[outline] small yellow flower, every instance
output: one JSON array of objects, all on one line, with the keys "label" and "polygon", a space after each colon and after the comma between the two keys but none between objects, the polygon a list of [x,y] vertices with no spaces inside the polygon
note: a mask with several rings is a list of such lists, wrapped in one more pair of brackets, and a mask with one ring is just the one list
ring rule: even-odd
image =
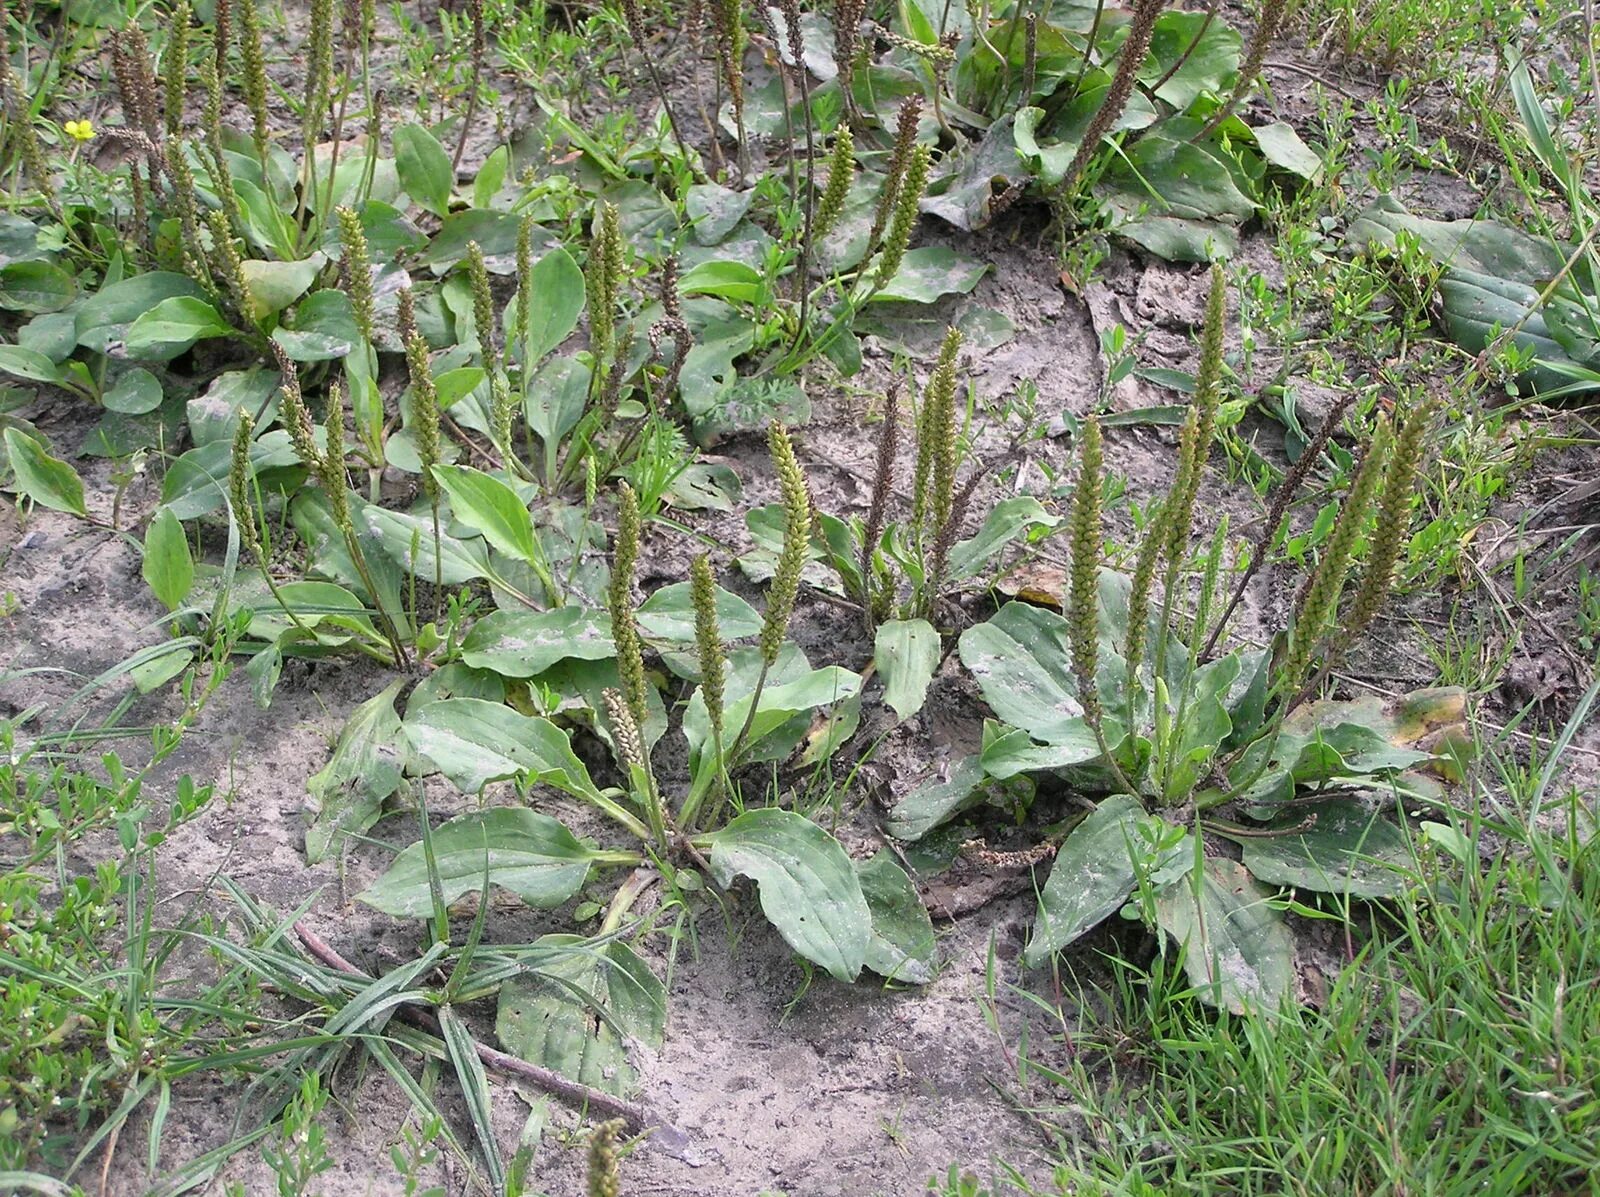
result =
[{"label": "small yellow flower", "polygon": [[84,142],[94,139],[95,133],[92,123],[88,120],[70,120],[65,123],[63,127],[68,136],[76,141]]}]

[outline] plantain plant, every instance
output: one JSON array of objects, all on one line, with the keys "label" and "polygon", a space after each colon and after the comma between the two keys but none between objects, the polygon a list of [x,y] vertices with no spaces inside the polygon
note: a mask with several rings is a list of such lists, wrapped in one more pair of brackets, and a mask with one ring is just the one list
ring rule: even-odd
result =
[{"label": "plantain plant", "polygon": [[[1222,376],[1223,280],[1214,268],[1196,392],[1181,433],[1176,473],[1166,499],[1146,523],[1128,575],[1108,568],[1103,555],[1101,430],[1094,415],[1084,420],[1068,529],[1070,564],[1062,613],[1016,601],[960,636],[959,653],[998,719],[985,727],[982,749],[955,768],[953,780],[914,792],[895,811],[890,831],[915,839],[984,798],[987,785],[1027,775],[1059,778],[1073,790],[1100,798],[1066,835],[1040,896],[1040,913],[1025,954],[1029,964],[1041,965],[1125,905],[1185,949],[1188,975],[1207,1000],[1235,1009],[1276,1003],[1293,992],[1292,939],[1270,886],[1291,885],[1361,898],[1390,896],[1406,886],[1410,854],[1403,830],[1381,815],[1385,800],[1429,790],[1418,767],[1446,768],[1463,697],[1459,691],[1424,691],[1391,703],[1317,699],[1322,681],[1384,604],[1407,525],[1432,412],[1426,404],[1406,415],[1396,433],[1380,418],[1324,550],[1285,627],[1265,647],[1225,643],[1238,596],[1224,603],[1220,588],[1230,558],[1226,518],[1196,546],[1193,532],[1200,480],[1213,437]],[[1280,536],[1287,503],[1282,495],[1240,575],[1239,592]],[[1207,850],[1208,836],[1234,840],[1243,862]]]},{"label": "plantain plant", "polygon": [[[887,857],[856,863],[830,834],[795,809],[748,803],[741,770],[799,755],[803,763],[822,765],[855,728],[862,677],[839,666],[813,667],[787,634],[810,536],[810,497],[784,428],[774,424],[768,438],[784,494],[786,548],[762,615],[717,585],[708,558],[697,559],[688,582],[663,587],[638,604],[633,596],[643,523],[636,496],[625,483],[617,488],[617,519],[606,605],[537,612],[503,610],[480,619],[462,640],[458,659],[413,691],[401,715],[394,686],[355,714],[326,771],[312,832],[322,852],[371,825],[405,777],[441,773],[465,794],[481,795],[489,782],[513,781],[519,801],[472,811],[425,831],[360,898],[381,911],[403,917],[433,917],[439,905],[497,886],[535,907],[563,906],[608,870],[631,870],[606,903],[603,935],[621,926],[640,893],[659,881],[681,900],[710,883],[725,891],[741,877],[755,881],[764,914],[802,958],[843,980],[854,980],[864,967],[899,981],[923,981],[932,976],[932,932],[907,875]],[[663,775],[656,766],[657,746],[668,729],[666,707],[646,657],[653,652],[686,689],[679,732],[689,745],[686,776]],[[511,1050],[539,1058],[548,1040],[534,1035],[525,999],[513,988],[501,996],[501,1036]],[[580,840],[558,820],[553,791],[597,813],[625,843],[616,847]],[[611,752],[617,781],[605,785],[575,753],[568,726],[590,729]],[[336,779],[375,777],[383,783],[343,787]],[[585,1011],[573,1010],[591,1040],[597,1033]]]}]

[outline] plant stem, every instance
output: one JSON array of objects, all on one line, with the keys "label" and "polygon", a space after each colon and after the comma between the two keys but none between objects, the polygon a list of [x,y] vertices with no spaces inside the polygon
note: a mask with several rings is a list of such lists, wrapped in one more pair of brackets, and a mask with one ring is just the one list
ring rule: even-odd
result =
[{"label": "plant stem", "polygon": [[768,664],[763,661],[749,701],[750,705],[740,731],[733,744],[732,748],[721,762],[722,768],[731,768],[743,746],[753,724],[768,674]]},{"label": "plant stem", "polygon": [[1219,11],[1221,0],[1211,0],[1205,13],[1204,20],[1193,38],[1180,56],[1154,84],[1150,85],[1148,90],[1152,93],[1158,92],[1186,63],[1195,52]]},{"label": "plant stem", "polygon": [[[652,841],[651,829],[618,803],[598,793],[587,796],[588,801],[598,809],[609,816],[631,833],[647,843]],[[610,863],[624,863],[614,861]]]},{"label": "plant stem", "polygon": [[436,492],[432,497],[431,507],[432,523],[435,552],[435,570],[434,621],[438,621],[441,614],[442,590],[442,541],[438,498]]},{"label": "plant stem", "polygon": [[394,654],[394,666],[402,669],[410,667],[410,659],[405,649],[394,617],[384,608],[382,600],[368,570],[363,553],[352,529],[345,533],[346,544],[353,563],[381,618],[386,636]]}]

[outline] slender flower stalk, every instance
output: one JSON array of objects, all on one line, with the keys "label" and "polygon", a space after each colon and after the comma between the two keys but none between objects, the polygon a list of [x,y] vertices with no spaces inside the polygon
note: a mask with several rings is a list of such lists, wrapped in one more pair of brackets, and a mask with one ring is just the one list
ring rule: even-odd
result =
[{"label": "slender flower stalk", "polygon": [[412,394],[411,414],[414,425],[414,435],[417,452],[422,465],[421,482],[431,501],[437,502],[439,484],[432,471],[441,462],[439,410],[427,345],[419,332],[413,332],[406,341],[405,349]]},{"label": "slender flower stalk", "polygon": [[410,287],[404,287],[397,294],[396,326],[403,349],[408,346],[411,338],[419,333],[415,318],[415,310],[414,295]]},{"label": "slender flower stalk", "polygon": [[781,422],[774,420],[769,425],[769,447],[779,481],[785,520],[784,536],[774,575],[770,585],[765,615],[758,642],[763,663],[768,667],[776,663],[785,639],[799,589],[801,575],[810,544],[811,526],[811,502],[803,472],[795,456],[791,439]]},{"label": "slender flower stalk", "polygon": [[216,0],[213,7],[212,30],[212,52],[209,63],[214,82],[225,85],[226,75],[226,61],[228,50],[232,37],[232,0]]},{"label": "slender flower stalk", "polygon": [[434,471],[441,459],[440,430],[440,415],[427,344],[415,325],[409,288],[401,291],[401,325],[411,389],[411,430],[421,469],[421,484],[430,505],[435,545],[435,620],[439,618],[443,594],[440,510],[440,485]]},{"label": "slender flower stalk", "polygon": [[254,559],[270,593],[293,625],[303,631],[305,626],[294,608],[283,599],[272,576],[266,547],[262,540],[252,496],[253,471],[250,459],[255,423],[248,411],[240,408],[231,448],[229,479],[229,500],[232,518],[241,544]]},{"label": "slender flower stalk", "polygon": [[265,572],[266,568],[250,490],[252,471],[250,453],[254,432],[254,420],[247,410],[239,409],[233,442],[229,477],[230,489],[230,505],[241,543],[250,554],[255,557]]},{"label": "slender flower stalk", "polygon": [[1289,5],[1287,0],[1263,0],[1260,16],[1229,97],[1210,119],[1206,125],[1192,140],[1199,140],[1212,132],[1231,116],[1247,91],[1255,82],[1265,61],[1266,55],[1276,38]]},{"label": "slender flower stalk", "polygon": [[1172,64],[1148,89],[1151,93],[1156,93],[1184,67],[1202,43],[1221,7],[1221,0],[1210,0],[1201,23],[1184,51],[1174,60]]},{"label": "slender flower stalk", "polygon": [[467,247],[467,270],[473,297],[474,320],[481,358],[485,369],[492,378],[498,371],[500,365],[495,332],[495,314],[489,277],[483,252],[478,242],[470,241]]},{"label": "slender flower stalk", "polygon": [[302,94],[304,143],[308,148],[314,145],[322,130],[322,122],[328,107],[334,50],[333,0],[311,0],[308,37],[305,48],[306,59],[304,88]]},{"label": "slender flower stalk", "polygon": [[607,687],[602,694],[611,727],[612,736],[618,757],[625,769],[644,771],[648,766],[642,733],[621,691]]},{"label": "slender flower stalk", "polygon": [[1053,196],[1064,199],[1072,194],[1101,141],[1113,128],[1125,109],[1149,50],[1157,19],[1166,6],[1166,0],[1136,0],[1128,34],[1123,43],[1115,72],[1106,94],[1084,133],[1078,149],[1062,179],[1053,190]]},{"label": "slender flower stalk", "polygon": [[1329,440],[1358,394],[1357,388],[1348,388],[1341,394],[1325,417],[1311,441],[1280,482],[1259,532],[1250,549],[1248,563],[1235,584],[1231,596],[1200,655],[1202,660],[1209,660],[1223,632],[1257,572],[1267,560],[1282,527],[1290,507],[1314,465],[1321,460]]},{"label": "slender flower stalk", "polygon": [[925,589],[924,608],[930,617],[943,589],[949,554],[962,527],[973,498],[987,471],[981,468],[974,471],[953,498],[949,513],[935,535],[931,555],[925,571]]},{"label": "slender flower stalk", "polygon": [[758,646],[762,664],[751,696],[745,721],[726,758],[727,764],[736,761],[751,729],[770,667],[777,662],[786,638],[811,540],[812,506],[803,471],[798,463],[788,431],[779,420],[769,423],[768,442],[780,488],[785,523],[783,541],[769,590]]},{"label": "slender flower stalk", "polygon": [[306,217],[313,198],[319,195],[315,147],[321,141],[331,101],[334,47],[333,0],[311,0],[308,37],[305,47],[305,82],[302,94],[301,135],[303,148],[299,196],[295,219],[296,227],[306,227]]},{"label": "slender flower stalk", "polygon": [[701,691],[719,754],[723,725],[726,658],[716,607],[716,589],[708,555],[700,553],[691,564],[691,591],[694,608],[697,658],[701,679]]},{"label": "slender flower stalk", "polygon": [[240,17],[239,44],[242,74],[242,90],[252,121],[252,135],[258,159],[265,165],[270,141],[268,98],[269,90],[264,49],[257,0],[238,0]]},{"label": "slender flower stalk", "polygon": [[169,135],[176,135],[182,130],[184,101],[187,90],[187,74],[192,14],[188,0],[180,0],[171,15],[168,25],[168,41],[163,56],[163,68],[165,95],[163,108],[166,130]]},{"label": "slender flower stalk", "polygon": [[[1158,505],[1148,513],[1145,532],[1140,543],[1131,580],[1128,613],[1128,637],[1124,651],[1127,703],[1126,720],[1130,732],[1135,730],[1137,721],[1137,698],[1140,670],[1143,663],[1149,636],[1149,610],[1154,577],[1162,559],[1167,541],[1165,523],[1166,507]],[[1157,630],[1157,636],[1164,640],[1168,630],[1163,627]]]},{"label": "slender flower stalk", "polygon": [[467,4],[472,33],[468,87],[467,107],[462,119],[462,126],[451,164],[452,175],[459,171],[467,140],[475,124],[475,117],[481,89],[486,53],[486,38],[483,0],[468,0]]},{"label": "slender flower stalk", "polygon": [[315,472],[326,494],[335,525],[350,539],[354,539],[355,533],[349,509],[346,457],[343,389],[336,380],[330,386],[327,401],[327,413],[325,421],[326,448],[318,461]]},{"label": "slender flower stalk", "polygon": [[959,329],[953,325],[947,330],[936,366],[925,395],[925,404],[933,424],[929,437],[931,456],[927,531],[937,537],[950,522],[954,505],[955,481],[959,465],[959,431],[956,418],[957,360],[962,339]]},{"label": "slender flower stalk", "polygon": [[1368,627],[1389,595],[1395,569],[1407,537],[1411,507],[1415,496],[1416,478],[1427,433],[1432,423],[1434,411],[1432,403],[1423,403],[1407,417],[1397,433],[1377,507],[1376,528],[1368,549],[1367,558],[1352,607],[1342,626],[1351,640]]},{"label": "slender flower stalk", "polygon": [[[1177,704],[1169,716],[1163,709],[1155,712],[1155,735],[1157,742],[1154,773],[1155,787],[1163,801],[1169,804],[1180,801],[1188,795],[1181,785],[1175,785],[1184,732],[1187,725],[1193,688],[1186,681],[1177,687]],[[1219,519],[1208,551],[1204,554],[1201,580],[1193,617],[1186,634],[1189,646],[1186,667],[1188,677],[1192,677],[1198,665],[1200,640],[1210,620],[1221,563],[1225,550],[1229,521],[1225,512]],[[1156,692],[1158,699],[1165,692],[1169,704],[1171,695],[1163,679],[1157,679]]]},{"label": "slender flower stalk", "polygon": [[931,148],[924,144],[918,144],[912,152],[911,161],[899,190],[887,235],[874,279],[874,288],[880,290],[896,276],[909,246],[911,236],[920,214],[920,203],[926,187],[931,160]]},{"label": "slender flower stalk", "polygon": [[[796,273],[796,281],[800,297],[797,337],[808,325],[810,259],[812,253],[816,211],[815,173],[816,169],[815,124],[811,106],[810,75],[805,62],[799,0],[779,0],[779,9],[784,19],[786,44],[794,73],[797,80],[805,134],[805,161],[806,181],[798,196],[803,204],[803,217]],[[778,66],[780,73],[784,67],[780,58]]]},{"label": "slender flower stalk", "polygon": [[313,432],[314,425],[302,393],[297,366],[276,342],[272,342],[272,348],[280,373],[279,407],[280,421],[287,431],[296,454],[308,470],[315,471],[321,455],[316,445]]},{"label": "slender flower stalk", "polygon": [[638,632],[632,594],[642,529],[642,522],[636,492],[626,482],[619,484],[617,526],[608,594],[608,604],[623,694],[629,711],[638,726],[643,727],[648,717],[647,694],[642,647]]},{"label": "slender flower stalk", "polygon": [[[5,7],[0,3],[0,115],[8,121],[8,129],[16,143],[17,158],[21,163],[25,176],[32,180],[47,208],[61,218],[60,207],[54,195],[51,171],[34,127],[31,112],[30,98],[24,91],[11,59],[11,49],[4,25]],[[131,172],[137,200],[140,181],[136,163]],[[66,127],[69,134],[77,122],[67,122]],[[114,62],[116,43],[112,42]],[[89,122],[85,121],[82,126],[89,128]]]},{"label": "slender flower stalk", "polygon": [[339,207],[336,212],[343,259],[343,269],[346,293],[350,300],[357,328],[364,342],[370,345],[374,338],[375,328],[375,300],[372,279],[372,265],[369,247],[359,215],[350,207]]},{"label": "slender flower stalk", "polygon": [[1098,721],[1097,682],[1098,576],[1100,567],[1102,438],[1097,417],[1092,412],[1082,422],[1079,475],[1073,492],[1069,529],[1070,538],[1069,583],[1066,610],[1071,664],[1084,714],[1093,721]]},{"label": "slender flower stalk", "polygon": [[[381,595],[372,578],[350,514],[345,457],[343,394],[337,382],[330,389],[325,427],[326,449],[319,452],[313,438],[311,417],[304,401],[293,362],[273,343],[283,378],[280,394],[280,418],[288,428],[294,446],[311,473],[322,484],[333,520],[343,535],[350,558],[383,623],[394,666],[405,667],[408,660],[399,620],[384,608]],[[434,555],[438,558],[437,538]]]},{"label": "slender flower stalk", "polygon": [[853,136],[847,123],[841,122],[836,128],[834,141],[828,162],[828,176],[816,213],[812,231],[813,238],[819,241],[826,237],[841,215],[854,177],[854,151]]},{"label": "slender flower stalk", "polygon": [[493,439],[502,456],[503,463],[509,472],[521,468],[516,456],[512,438],[517,405],[508,381],[503,372],[497,372],[490,379],[491,397],[491,428]]},{"label": "slender flower stalk", "polygon": [[[145,178],[140,178],[137,159],[130,166],[136,237],[148,254],[151,249],[148,206],[159,199],[161,177],[164,171],[156,84],[143,31],[133,22],[111,35],[110,48],[113,73],[127,128],[111,134],[142,153],[145,163]],[[50,172],[44,163],[31,120],[27,119],[27,97],[21,95],[13,80],[7,90],[7,107],[13,118],[22,159],[53,211],[58,211]],[[3,68],[10,77],[9,61]]]},{"label": "slender flower stalk", "polygon": [[[708,556],[701,553],[691,564],[690,578],[695,620],[696,653],[701,682],[699,692],[706,709],[716,767],[715,793],[713,799],[713,815],[719,809],[724,788],[725,763],[723,753],[724,715],[724,691],[726,671],[726,654],[716,609],[716,587]],[[704,790],[691,791],[680,813],[680,827],[685,833],[692,831]]]},{"label": "slender flower stalk", "polygon": [[531,214],[524,216],[519,225],[516,247],[516,276],[518,285],[515,314],[515,324],[517,353],[525,384],[535,363],[528,360],[532,310],[532,270],[533,266],[532,239],[535,223]]},{"label": "slender flower stalk", "polygon": [[625,25],[635,48],[645,63],[647,72],[667,120],[685,166],[692,166],[693,157],[684,139],[656,60],[656,56],[649,45],[647,34],[638,0],[620,0]]},{"label": "slender flower stalk", "polygon": [[906,97],[898,111],[896,134],[885,178],[867,242],[868,250],[877,244],[896,210],[898,197],[913,156],[923,101],[919,93]]},{"label": "slender flower stalk", "polygon": [[708,0],[718,57],[723,80],[729,92],[737,139],[738,167],[741,177],[747,176],[751,169],[745,123],[742,59],[747,39],[743,23],[743,0]]},{"label": "slender flower stalk", "polygon": [[1219,518],[1212,542],[1205,556],[1199,594],[1189,634],[1190,652],[1189,669],[1194,669],[1198,663],[1198,654],[1201,641],[1210,625],[1222,560],[1224,555],[1230,520],[1224,512]]},{"label": "slender flower stalk", "polygon": [[620,1197],[621,1189],[619,1159],[616,1144],[626,1125],[621,1119],[614,1119],[596,1126],[591,1136],[589,1146],[586,1197]]},{"label": "slender flower stalk", "polygon": [[1335,612],[1351,569],[1354,550],[1365,525],[1383,476],[1391,438],[1387,419],[1382,416],[1314,571],[1300,592],[1290,633],[1288,649],[1279,677],[1282,695],[1291,707],[1298,701],[1309,676],[1313,654]]},{"label": "slender flower stalk", "polygon": [[214,43],[202,73],[202,83],[205,99],[201,125],[208,152],[207,166],[227,227],[243,234],[239,215],[240,207],[223,143],[222,117],[225,94],[224,68],[216,61],[216,54],[225,49],[225,42]]},{"label": "slender flower stalk", "polygon": [[1180,567],[1191,537],[1193,512],[1211,447],[1215,438],[1216,415],[1219,406],[1223,350],[1226,286],[1221,266],[1213,265],[1191,412],[1192,420],[1186,421],[1180,439],[1178,474],[1173,485],[1174,515],[1168,526],[1169,543],[1166,555],[1170,570]]},{"label": "slender flower stalk", "polygon": [[1137,797],[1138,791],[1127,778],[1106,739],[1098,686],[1099,577],[1101,561],[1102,522],[1101,509],[1103,446],[1098,417],[1092,413],[1083,420],[1079,475],[1074,489],[1069,526],[1070,545],[1069,576],[1066,615],[1071,664],[1085,721],[1095,736],[1105,761],[1122,790]]},{"label": "slender flower stalk", "polygon": [[632,593],[643,525],[635,491],[625,482],[619,485],[617,527],[608,592],[608,605],[621,689],[607,692],[607,703],[616,747],[649,820],[651,835],[664,852],[668,844],[666,817],[643,734],[648,718],[648,688]]},{"label": "slender flower stalk", "polygon": [[944,338],[936,365],[924,390],[917,414],[917,448],[913,478],[911,527],[919,549],[925,551],[948,515],[952,498],[957,449],[954,401],[956,386],[956,361],[961,341],[961,334],[953,325]]},{"label": "slender flower stalk", "polygon": [[208,256],[200,234],[200,203],[198,191],[186,151],[187,143],[180,138],[170,138],[165,142],[164,168],[171,187],[174,206],[178,213],[182,239],[185,270],[207,292],[215,292]]},{"label": "slender flower stalk", "polygon": [[1027,14],[1025,29],[1025,47],[1021,94],[1021,105],[1032,105],[1037,75],[1038,13]]},{"label": "slender flower stalk", "polygon": [[662,317],[651,325],[648,335],[652,356],[658,355],[663,342],[669,335],[673,343],[674,355],[656,391],[663,401],[668,400],[677,389],[683,365],[692,346],[692,333],[682,314],[681,297],[678,288],[678,261],[676,256],[669,254],[662,263],[658,293],[663,312]]},{"label": "slender flower stalk", "polygon": [[607,800],[600,807],[641,836],[654,842],[663,854],[671,849],[668,822],[650,760],[649,750],[641,724],[636,720],[623,693],[613,688],[606,688],[602,694],[616,754],[628,778],[630,791],[645,810],[649,825],[648,830],[623,809]]},{"label": "slender flower stalk", "polygon": [[879,544],[886,526],[889,500],[893,492],[895,463],[898,450],[900,415],[899,407],[900,381],[896,378],[890,382],[884,398],[884,423],[879,433],[870,506],[863,532],[859,568],[861,579],[860,598],[866,630],[871,634],[875,623],[875,594],[874,583]]},{"label": "slender flower stalk", "polygon": [[[134,242],[146,260],[153,257],[150,233],[149,208],[149,190],[139,171],[137,161],[132,161],[129,170]],[[29,160],[24,157],[25,166]]]},{"label": "slender flower stalk", "polygon": [[616,327],[616,310],[622,282],[623,260],[619,211],[612,203],[601,202],[586,269],[586,285],[589,315],[591,349],[594,359],[594,381],[602,387],[613,350]]},{"label": "slender flower stalk", "polygon": [[242,259],[233,239],[233,233],[222,210],[213,209],[206,214],[206,224],[210,233],[218,272],[222,277],[227,291],[242,319],[249,321],[254,320],[247,284],[244,276]]},{"label": "slender flower stalk", "polygon": [[127,123],[155,141],[160,139],[162,124],[159,118],[158,93],[147,40],[141,26],[131,21],[125,28],[115,33],[112,39],[112,63],[120,99]]},{"label": "slender flower stalk", "polygon": [[866,0],[835,0],[833,20],[834,44],[834,58],[847,120],[851,122],[859,120],[860,116],[853,88],[855,61],[860,44],[860,27],[865,15]]},{"label": "slender flower stalk", "polygon": [[1179,580],[1188,558],[1193,526],[1193,514],[1215,433],[1217,411],[1220,404],[1226,291],[1223,271],[1213,265],[1194,397],[1180,433],[1178,463],[1164,520],[1167,542],[1162,554],[1164,562],[1162,611],[1155,660],[1156,677],[1165,677],[1167,640],[1179,591]]}]

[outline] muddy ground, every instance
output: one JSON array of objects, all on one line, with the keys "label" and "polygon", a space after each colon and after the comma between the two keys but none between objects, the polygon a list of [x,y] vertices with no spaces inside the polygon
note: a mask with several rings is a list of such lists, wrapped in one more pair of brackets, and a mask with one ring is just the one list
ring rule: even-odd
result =
[{"label": "muddy ground", "polygon": [[[1093,1026],[1093,1015],[1016,962],[1034,907],[1027,877],[987,890],[971,912],[940,923],[940,975],[924,989],[885,990],[869,978],[853,987],[807,976],[747,896],[727,917],[709,909],[674,962],[665,1049],[638,1059],[644,1097],[689,1136],[691,1148],[677,1156],[644,1143],[624,1166],[627,1193],[740,1197],[766,1192],[822,1197],[912,1193],[954,1163],[1014,1192],[997,1174],[1000,1160],[1046,1187],[1053,1128],[1069,1138],[1081,1131],[1068,1110],[1027,1108],[1071,1096],[1017,1082],[1014,1049],[1025,1029],[1034,1055],[1049,1065],[1061,1031]],[[227,682],[160,776],[157,791],[183,772],[218,786],[219,797],[163,848],[161,886],[174,911],[223,875],[282,912],[316,894],[310,923],[348,959],[376,971],[415,955],[420,931],[349,901],[387,862],[379,845],[355,846],[343,877],[332,863],[308,868],[302,853],[306,778],[322,766],[349,711],[386,684],[382,671],[359,663],[290,663],[269,709],[256,707],[242,673]],[[993,267],[974,294],[935,310],[936,322],[978,305],[1005,312],[1017,329],[1005,344],[966,355],[981,397],[997,404],[1031,380],[1045,419],[1088,411],[1102,387],[1098,335],[1113,319],[1146,336],[1142,364],[1190,368],[1204,282],[1201,274],[1118,250],[1083,295],[1068,289],[1026,213],[975,241]],[[0,514],[0,543],[9,547],[0,589],[15,596],[14,612],[0,623],[0,671],[45,666],[64,671],[0,684],[0,710],[61,701],[89,678],[164,637],[163,612],[139,577],[139,555],[117,534],[39,510],[22,527],[9,505]],[[952,658],[919,717],[887,734],[848,795],[843,840],[859,856],[876,850],[883,809],[977,742],[983,707]],[[343,1086],[329,1124],[337,1165],[317,1186],[331,1197],[402,1192],[387,1158],[409,1106],[387,1081],[370,1075]],[[843,514],[866,507],[871,469],[870,399],[817,389],[813,422],[796,435],[819,508]],[[1546,697],[1552,721],[1587,681],[1559,640],[1571,621],[1570,589],[1536,587],[1525,601],[1531,638],[1513,654],[1504,689],[1485,696],[1481,717],[1502,724],[1526,699],[1516,687],[1531,667],[1555,675]],[[1380,631],[1381,657],[1359,658],[1356,683],[1398,692],[1436,677],[1416,631],[1488,598],[1454,591],[1407,597]],[[221,1141],[235,1112],[237,1091],[210,1081],[178,1088],[164,1141],[163,1162],[178,1163]],[[1108,463],[1139,497],[1163,491],[1172,466],[1172,429],[1120,429],[1108,437]],[[862,668],[871,647],[843,610],[804,599],[795,636],[814,660]],[[1275,55],[1303,68],[1268,70],[1280,107],[1293,117],[1310,111],[1308,70],[1362,96],[1382,85],[1283,47]],[[557,1110],[534,1171],[536,1188],[558,1197],[581,1191],[581,1154],[570,1114]],[[1540,461],[1499,512],[1505,528],[1549,497],[1560,478],[1595,470],[1594,454]],[[715,449],[744,481],[744,509],[773,497],[760,438],[745,436]],[[738,514],[684,517],[723,547],[716,560],[723,583],[748,594],[729,562],[750,544]],[[489,923],[492,939],[515,943],[570,926],[570,909],[537,914],[508,908]],[[1253,492],[1212,469],[1201,502],[1246,527],[1262,510]],[[644,589],[683,577],[691,546],[670,532],[652,531]],[[1478,203],[1459,181],[1418,176],[1410,199],[1445,217],[1474,211]],[[131,1127],[106,1174],[108,1194],[144,1192],[142,1127]],[[1067,440],[1044,437],[1023,447],[1023,484],[1041,492],[1043,468],[1069,462]],[[515,1143],[534,1095],[498,1085],[495,1112],[503,1143]],[[76,445],[87,427],[66,402],[51,402],[34,416],[58,445]],[[122,528],[138,528],[159,503],[154,464],[121,501]],[[1013,453],[1022,426],[993,420],[978,426],[977,453],[995,462]],[[92,515],[109,524],[114,486],[104,462],[82,461]],[[273,1179],[254,1151],[245,1151],[222,1173],[253,1194],[273,1191]],[[1569,760],[1576,777],[1593,786],[1600,727],[1582,731]],[[170,720],[178,699],[160,694],[135,705],[128,722]],[[1260,230],[1245,236],[1245,260],[1274,278],[1271,244]],[[985,1011],[985,970],[991,951],[999,965],[998,1036]],[[1113,397],[1118,407],[1173,400],[1143,382]],[[404,815],[380,823],[373,837],[399,846],[413,837]],[[464,810],[468,800],[441,789],[429,802],[439,816]],[[468,1188],[447,1158],[432,1177],[453,1195]],[[464,1141],[470,1137],[463,1110],[444,1084],[439,1095]],[[1062,1003],[1054,1025],[1013,984]],[[1092,980],[1098,938],[1073,955],[1081,980]],[[658,972],[667,965],[664,935],[642,946]],[[1261,424],[1261,451],[1282,443],[1271,424]],[[885,727],[866,727],[856,744],[871,743]],[[927,219],[924,239],[950,235]],[[1333,961],[1308,957],[1306,969],[1333,968]]]}]

